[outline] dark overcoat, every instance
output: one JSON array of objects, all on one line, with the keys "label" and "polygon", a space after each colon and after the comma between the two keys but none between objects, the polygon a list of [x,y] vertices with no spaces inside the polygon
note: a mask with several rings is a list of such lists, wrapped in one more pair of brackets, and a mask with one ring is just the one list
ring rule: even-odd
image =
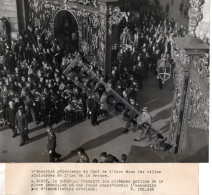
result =
[{"label": "dark overcoat", "polygon": [[14,128],[15,126],[16,111],[15,108],[12,108],[8,107],[6,112],[6,116],[7,120],[9,123],[10,124],[10,128]]},{"label": "dark overcoat", "polygon": [[49,152],[51,149],[52,152],[55,151],[56,147],[56,136],[54,132],[52,132],[48,134],[48,138],[47,149]]},{"label": "dark overcoat", "polygon": [[19,115],[18,111],[16,114],[15,123],[21,134],[25,132],[25,128],[26,130],[28,126],[27,118],[25,114]]}]

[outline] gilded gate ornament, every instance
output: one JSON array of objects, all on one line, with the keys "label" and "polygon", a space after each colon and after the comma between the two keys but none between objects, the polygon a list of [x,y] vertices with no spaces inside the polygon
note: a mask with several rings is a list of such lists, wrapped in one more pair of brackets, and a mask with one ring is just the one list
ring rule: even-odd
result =
[{"label": "gilded gate ornament", "polygon": [[190,64],[192,60],[192,56],[187,55],[178,47],[176,46],[178,45],[174,45],[172,48],[172,57],[174,61],[176,64],[176,65],[179,64],[175,62],[178,60],[183,66],[189,65]]},{"label": "gilded gate ornament", "polygon": [[81,4],[85,6],[91,6],[95,8],[96,8],[100,5],[99,4],[98,0],[64,0],[67,2],[76,3],[77,4]]},{"label": "gilded gate ornament", "polygon": [[209,100],[202,92],[200,88],[194,80],[190,78],[189,81],[189,90],[188,97],[186,103],[186,108],[185,112],[187,113],[188,124],[190,127],[204,129],[204,130],[208,130],[209,126]]},{"label": "gilded gate ornament", "polygon": [[190,0],[191,9],[190,7],[189,12],[189,34],[194,37],[196,37],[196,33],[195,32],[199,22],[202,20],[203,16],[202,10],[202,6],[204,2],[204,0]]},{"label": "gilded gate ornament", "polygon": [[[98,65],[104,67],[106,60],[106,46],[109,44],[106,42],[108,31],[110,34],[113,25],[118,25],[120,21],[121,21],[125,14],[121,12],[119,7],[114,7],[98,0],[69,0],[59,1],[29,0],[30,14],[30,19],[31,23],[34,27],[38,27],[44,29],[48,32],[48,37],[54,38],[54,21],[56,14],[63,10],[67,10],[74,16],[76,20],[78,25],[79,45],[80,50],[84,53],[87,58],[92,61],[97,60]],[[86,34],[83,30],[86,25]],[[48,14],[48,20],[45,19]],[[109,6],[110,8],[110,14],[109,11]],[[93,7],[92,9],[89,7]],[[106,68],[102,68],[103,70]]]},{"label": "gilded gate ornament", "polygon": [[100,4],[99,7],[99,11],[103,13],[106,13],[107,12],[107,8],[106,5]]},{"label": "gilded gate ornament", "polygon": [[206,52],[204,56],[195,56],[193,62],[194,67],[195,67],[199,74],[202,79],[209,85],[209,54],[207,53]]}]

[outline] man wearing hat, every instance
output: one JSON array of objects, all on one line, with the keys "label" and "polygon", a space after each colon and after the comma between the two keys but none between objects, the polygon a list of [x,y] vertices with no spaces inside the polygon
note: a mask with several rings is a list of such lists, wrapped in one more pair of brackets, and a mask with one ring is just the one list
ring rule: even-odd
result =
[{"label": "man wearing hat", "polygon": [[23,108],[22,106],[18,108],[18,113],[17,111],[15,121],[16,129],[19,129],[21,137],[20,146],[22,146],[26,143],[25,142],[29,140],[28,134],[27,130],[28,126],[27,118],[24,112],[23,113]]}]

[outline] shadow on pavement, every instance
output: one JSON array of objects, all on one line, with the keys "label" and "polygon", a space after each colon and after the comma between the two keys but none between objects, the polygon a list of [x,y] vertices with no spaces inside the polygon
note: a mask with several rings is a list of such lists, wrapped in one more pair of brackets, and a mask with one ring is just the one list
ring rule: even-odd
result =
[{"label": "shadow on pavement", "polygon": [[106,117],[105,117],[97,121],[100,123],[104,122],[114,117],[111,115]]},{"label": "shadow on pavement", "polygon": [[75,126],[83,122],[84,121],[78,121],[80,122],[76,122],[72,124],[68,124],[65,122],[61,124],[55,128],[54,127],[54,132],[59,133],[63,132],[70,128]]},{"label": "shadow on pavement", "polygon": [[153,123],[160,120],[165,119],[171,116],[171,114],[172,108],[167,108],[169,109],[166,109],[156,114],[157,115],[152,118],[152,123]]},{"label": "shadow on pavement", "polygon": [[38,135],[31,138],[30,137],[28,143],[31,143],[38,140],[43,138],[47,136],[49,134],[46,132],[43,133]]},{"label": "shadow on pavement", "polygon": [[0,132],[4,131],[10,128],[6,126],[5,127],[1,127],[0,130]]},{"label": "shadow on pavement", "polygon": [[45,125],[39,125],[41,126],[37,126],[31,129],[29,129],[29,134],[39,130],[45,127],[43,126]]},{"label": "shadow on pavement", "polygon": [[124,134],[123,133],[124,128],[120,128],[116,129],[112,131],[100,136],[89,141],[85,143],[79,147],[70,152],[69,154],[61,159],[61,161],[64,161],[69,159],[77,155],[77,152],[79,148],[84,148],[85,150],[89,150],[100,146],[103,145],[108,142],[114,139],[115,139],[120,136]]},{"label": "shadow on pavement", "polygon": [[163,127],[158,131],[162,133],[163,133],[163,134],[169,131],[170,129],[170,122],[168,123]]},{"label": "shadow on pavement", "polygon": [[[72,127],[80,123],[80,122],[76,123],[75,123],[71,125],[66,124],[68,123],[63,123],[54,129],[53,130],[54,132],[59,133],[63,132],[63,131],[67,130]],[[48,134],[44,128],[44,133],[37,135],[29,139],[28,143],[31,143],[38,140],[48,136]],[[42,126],[39,126],[33,129],[31,129],[30,128],[29,133],[31,133],[38,130],[43,128],[43,124]]]}]

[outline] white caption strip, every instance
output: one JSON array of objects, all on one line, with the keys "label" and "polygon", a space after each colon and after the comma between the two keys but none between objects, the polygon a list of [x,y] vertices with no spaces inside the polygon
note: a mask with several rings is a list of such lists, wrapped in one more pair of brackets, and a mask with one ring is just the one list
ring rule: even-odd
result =
[{"label": "white caption strip", "polygon": [[0,195],[6,194],[5,193],[5,164],[4,163],[0,163]]}]

